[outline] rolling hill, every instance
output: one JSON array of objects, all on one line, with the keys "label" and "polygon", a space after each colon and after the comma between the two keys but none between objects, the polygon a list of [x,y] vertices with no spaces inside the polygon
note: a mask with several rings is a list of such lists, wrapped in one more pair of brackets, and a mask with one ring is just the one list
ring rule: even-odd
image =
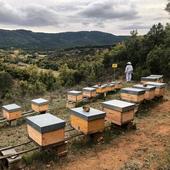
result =
[{"label": "rolling hill", "polygon": [[8,30],[4,30],[0,29],[0,48],[9,48],[11,47],[29,49],[53,49],[79,47],[90,46],[94,46],[111,45],[116,43],[121,42],[127,38],[127,36],[118,36],[108,33],[101,32],[97,31],[88,31],[74,32],[54,33],[38,33],[26,30],[11,30],[13,31]]}]

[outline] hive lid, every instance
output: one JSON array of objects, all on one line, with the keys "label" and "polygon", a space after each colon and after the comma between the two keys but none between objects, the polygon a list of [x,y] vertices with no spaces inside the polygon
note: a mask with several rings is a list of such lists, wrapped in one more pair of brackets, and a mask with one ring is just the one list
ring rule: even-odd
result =
[{"label": "hive lid", "polygon": [[32,103],[39,105],[48,104],[48,100],[41,98],[36,99],[32,100]]},{"label": "hive lid", "polygon": [[150,77],[154,77],[163,78],[163,75],[150,75]]},{"label": "hive lid", "polygon": [[137,84],[133,86],[133,87],[146,90],[147,91],[153,90],[157,87],[149,85],[144,86],[143,84]]},{"label": "hive lid", "polygon": [[82,118],[83,119],[87,120],[89,121],[98,119],[103,118],[105,117],[106,113],[102,111],[92,108],[91,107],[89,112],[85,112],[82,107],[77,107],[79,108],[75,108],[71,109],[71,114],[75,115]]},{"label": "hive lid", "polygon": [[102,88],[102,86],[100,85],[95,85],[91,87],[97,89],[98,88]]},{"label": "hive lid", "polygon": [[154,82],[148,82],[145,84],[155,86],[157,88],[162,88],[166,87],[166,83],[162,83]]},{"label": "hive lid", "polygon": [[82,91],[78,91],[72,90],[74,91],[68,91],[68,94],[71,95],[75,95],[75,96],[83,94],[82,93]]},{"label": "hive lid", "polygon": [[151,81],[155,81],[161,78],[154,76],[148,76],[146,77],[141,77],[141,80],[143,80],[146,81],[144,80]]},{"label": "hive lid", "polygon": [[2,106],[3,109],[9,112],[13,112],[16,111],[21,110],[21,107],[19,105],[13,104],[8,104],[10,105],[6,105]]},{"label": "hive lid", "polygon": [[121,93],[125,93],[132,94],[141,95],[145,93],[145,90],[137,88],[123,88],[122,90],[121,88]]},{"label": "hive lid", "polygon": [[109,100],[111,101],[102,102],[103,106],[104,106],[111,109],[122,112],[127,112],[125,111],[133,110],[135,108],[135,104],[133,103],[123,101],[119,100]]},{"label": "hive lid", "polygon": [[106,88],[108,85],[109,84],[105,84],[101,85],[102,88]]},{"label": "hive lid", "polygon": [[34,128],[41,133],[45,133],[57,130],[58,129],[64,128],[65,126],[65,121],[49,113],[44,114],[35,116],[27,117],[26,120],[27,124]]},{"label": "hive lid", "polygon": [[115,81],[111,82],[111,84],[121,84],[121,82],[119,81]]},{"label": "hive lid", "polygon": [[109,82],[108,87],[114,87],[116,85],[111,83],[110,83]]},{"label": "hive lid", "polygon": [[83,91],[96,91],[96,89],[92,87],[87,87],[83,88]]}]

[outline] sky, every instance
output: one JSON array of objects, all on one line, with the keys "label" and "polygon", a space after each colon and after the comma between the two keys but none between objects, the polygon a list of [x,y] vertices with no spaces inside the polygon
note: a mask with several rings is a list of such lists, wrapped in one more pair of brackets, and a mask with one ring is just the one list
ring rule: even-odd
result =
[{"label": "sky", "polygon": [[0,0],[0,29],[7,29],[11,30],[16,29],[22,29],[31,30],[37,32],[46,32],[53,33],[71,31],[100,31],[107,32],[118,35],[128,35],[131,30],[137,29],[139,34],[143,34],[147,33],[149,29],[153,24],[157,24],[159,22],[165,24],[170,21],[170,15],[164,10],[167,4],[167,0]]}]

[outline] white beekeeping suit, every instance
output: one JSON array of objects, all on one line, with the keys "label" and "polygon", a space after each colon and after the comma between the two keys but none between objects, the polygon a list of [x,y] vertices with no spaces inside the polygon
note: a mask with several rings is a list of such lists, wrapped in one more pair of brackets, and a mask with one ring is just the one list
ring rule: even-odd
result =
[{"label": "white beekeeping suit", "polygon": [[133,66],[132,66],[131,62],[128,62],[125,69],[126,79],[127,82],[131,81],[132,77],[133,70]]}]

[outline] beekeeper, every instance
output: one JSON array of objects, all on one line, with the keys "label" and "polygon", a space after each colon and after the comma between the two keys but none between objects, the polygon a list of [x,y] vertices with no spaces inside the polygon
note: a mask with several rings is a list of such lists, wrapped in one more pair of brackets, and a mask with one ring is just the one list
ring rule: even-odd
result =
[{"label": "beekeeper", "polygon": [[133,70],[133,66],[132,66],[131,62],[128,62],[125,69],[126,79],[127,82],[131,81],[132,77]]}]

